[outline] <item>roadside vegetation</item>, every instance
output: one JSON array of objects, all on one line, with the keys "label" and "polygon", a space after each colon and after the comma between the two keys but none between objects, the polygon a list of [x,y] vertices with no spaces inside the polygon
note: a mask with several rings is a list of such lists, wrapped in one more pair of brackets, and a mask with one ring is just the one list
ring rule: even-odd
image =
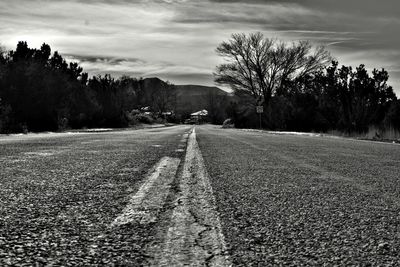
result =
[{"label": "roadside vegetation", "polygon": [[262,106],[261,125],[265,129],[287,131],[324,132],[380,139],[400,139],[400,103],[395,94],[392,87],[388,85],[389,75],[385,69],[368,71],[366,66],[362,65],[354,69],[350,66],[341,66],[324,47],[314,47],[307,41],[289,43],[267,38],[260,33],[248,34],[234,34],[230,40],[221,43],[216,50],[217,54],[225,59],[225,63],[218,66],[214,74],[216,83],[233,88],[233,93],[229,94],[219,88],[193,85],[174,85],[156,78],[134,78],[126,76],[115,78],[108,74],[90,77],[76,62],[68,62],[56,51],[52,53],[50,46],[44,43],[40,49],[29,48],[27,42],[19,42],[14,52],[0,50],[0,133],[39,131],[61,131],[67,129],[125,127],[143,123],[182,122],[189,120],[191,112],[206,109],[208,113],[208,122],[221,125],[226,120],[224,127],[258,128],[261,124],[255,107]]},{"label": "roadside vegetation", "polygon": [[226,62],[218,66],[215,73],[215,81],[222,85],[229,85],[233,90],[236,99],[230,104],[228,112],[236,127],[254,128],[259,127],[259,118],[256,112],[256,106],[263,106],[265,112],[261,114],[262,128],[276,130],[328,132],[337,132],[349,135],[360,135],[367,134],[375,138],[395,138],[399,136],[400,124],[400,103],[388,82],[389,76],[388,71],[375,69],[370,74],[363,64],[354,69],[349,66],[340,66],[323,47],[314,47],[308,42],[303,41],[290,44],[273,39],[266,38],[260,33],[246,35],[242,34],[234,34],[230,40],[219,45],[216,50],[219,55],[224,58]]},{"label": "roadside vegetation", "polygon": [[0,53],[0,133],[36,131],[50,131],[63,130],[67,128],[120,127],[127,127],[133,124],[142,123],[162,122],[168,120],[174,120],[173,113],[166,113],[173,109],[175,95],[174,85],[158,80],[151,80],[138,79],[125,76],[115,79],[109,75],[89,77],[77,63],[69,63],[56,51],[52,55],[50,45],[43,44],[40,49],[29,48],[26,42],[19,42],[15,51],[5,52]]}]

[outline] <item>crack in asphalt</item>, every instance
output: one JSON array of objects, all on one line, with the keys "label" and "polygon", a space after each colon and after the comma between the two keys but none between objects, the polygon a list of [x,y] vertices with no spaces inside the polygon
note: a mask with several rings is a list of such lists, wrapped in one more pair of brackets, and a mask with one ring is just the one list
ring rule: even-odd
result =
[{"label": "crack in asphalt", "polygon": [[201,154],[197,143],[194,128],[193,132],[189,135],[184,164],[180,174],[178,195],[175,201],[175,206],[170,219],[171,223],[167,231],[163,245],[156,255],[153,265],[158,266],[182,266],[186,265],[199,266],[231,266],[222,232],[218,214],[215,208],[215,201]]},{"label": "crack in asphalt", "polygon": [[[161,134],[138,133],[133,131],[106,134],[101,136],[104,142],[89,142],[95,138],[99,138],[98,133],[83,136],[77,135],[70,138],[51,138],[47,137],[0,143],[1,148],[0,165],[4,164],[4,172],[0,172],[1,183],[0,228],[0,265],[24,266],[47,265],[90,266],[109,265],[147,266],[153,255],[147,254],[145,248],[152,243],[161,243],[163,239],[155,235],[162,223],[164,229],[168,229],[172,206],[167,206],[175,199],[176,191],[166,190],[169,197],[166,204],[156,208],[161,210],[156,222],[143,225],[136,221],[113,228],[108,226],[117,217],[129,201],[131,194],[138,190],[148,171],[162,157],[182,158],[183,154],[173,151],[180,144],[178,134],[188,130],[188,126],[180,126],[175,129],[166,131]],[[165,146],[155,149],[150,146],[155,143],[161,143]],[[160,193],[152,189],[152,195]],[[25,151],[32,152],[25,155]]]}]

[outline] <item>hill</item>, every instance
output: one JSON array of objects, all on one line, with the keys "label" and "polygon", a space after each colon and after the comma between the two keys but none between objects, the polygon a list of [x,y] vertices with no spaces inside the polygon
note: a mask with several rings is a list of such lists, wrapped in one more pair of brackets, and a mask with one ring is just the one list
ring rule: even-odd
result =
[{"label": "hill", "polygon": [[[191,113],[204,109],[208,110],[210,118],[212,122],[221,123],[226,116],[225,111],[227,105],[231,97],[229,93],[217,87],[197,85],[173,85],[174,90],[175,110],[177,114],[182,120],[189,117]],[[149,99],[156,94],[160,94],[163,90],[159,90],[162,88],[169,88],[167,83],[158,78],[147,78],[143,80],[143,88],[147,99]]]},{"label": "hill", "polygon": [[198,85],[174,85],[177,90],[178,94],[189,96],[188,95],[194,96],[198,96],[210,94],[221,95],[227,95],[229,94],[225,91],[217,87],[213,87]]},{"label": "hill", "polygon": [[228,98],[228,93],[224,91],[217,87],[212,87],[197,85],[176,85],[177,111],[183,113],[189,113],[204,109],[211,110],[222,98]]},{"label": "hill", "polygon": [[[177,110],[182,111],[187,111],[194,112],[199,110],[206,109],[215,98],[228,97],[230,94],[223,90],[217,87],[204,86],[200,85],[174,85],[176,98]],[[144,91],[148,94],[152,94],[156,93],[158,89],[163,88],[167,88],[167,83],[160,79],[155,77],[150,78],[144,78],[143,83]]]}]

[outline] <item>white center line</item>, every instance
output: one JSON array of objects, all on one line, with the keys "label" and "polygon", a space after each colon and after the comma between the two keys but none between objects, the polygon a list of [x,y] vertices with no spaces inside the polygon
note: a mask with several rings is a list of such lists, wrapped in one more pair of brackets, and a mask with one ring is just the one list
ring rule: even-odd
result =
[{"label": "white center line", "polygon": [[171,219],[171,225],[168,230],[167,235],[161,250],[155,258],[155,266],[231,266],[221,228],[219,217],[215,207],[215,200],[201,153],[197,144],[195,130],[193,130],[189,137],[180,185],[180,195],[176,202]]}]

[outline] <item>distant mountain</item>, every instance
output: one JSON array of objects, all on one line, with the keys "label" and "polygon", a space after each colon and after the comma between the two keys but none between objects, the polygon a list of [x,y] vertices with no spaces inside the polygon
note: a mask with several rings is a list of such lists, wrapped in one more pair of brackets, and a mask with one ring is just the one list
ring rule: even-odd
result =
[{"label": "distant mountain", "polygon": [[176,90],[177,88],[178,94],[186,95],[198,96],[213,93],[211,94],[220,95],[227,95],[229,94],[225,91],[217,87],[213,87],[197,85],[175,85]]},{"label": "distant mountain", "polygon": [[197,85],[176,85],[177,103],[177,111],[181,113],[190,113],[205,109],[208,110],[212,108],[211,105],[215,106],[217,101],[222,98],[228,97],[228,93],[224,91],[217,87],[212,87]]},{"label": "distant mountain", "polygon": [[143,85],[146,90],[150,89],[154,89],[159,88],[163,86],[167,85],[167,83],[160,79],[156,77],[151,77],[153,78],[147,78],[143,79]]},{"label": "distant mountain", "polygon": [[[216,100],[224,97],[228,97],[231,95],[223,90],[217,87],[204,86],[200,85],[175,85],[176,95],[177,111],[183,113],[190,113],[204,109],[209,109],[211,104],[212,106]],[[145,78],[143,82],[144,87],[147,93],[151,94],[156,92],[156,89],[167,85],[165,82],[158,78]]]},{"label": "distant mountain", "polygon": [[[213,123],[221,123],[226,117],[226,107],[232,99],[232,96],[227,92],[217,87],[197,85],[174,85],[174,90],[173,97],[175,100],[175,110],[178,117],[182,120],[189,117],[191,113],[206,109],[208,111],[210,119]],[[147,78],[142,80],[143,92],[146,99],[153,99],[162,92],[161,88],[169,88],[167,83],[158,78]]]}]

